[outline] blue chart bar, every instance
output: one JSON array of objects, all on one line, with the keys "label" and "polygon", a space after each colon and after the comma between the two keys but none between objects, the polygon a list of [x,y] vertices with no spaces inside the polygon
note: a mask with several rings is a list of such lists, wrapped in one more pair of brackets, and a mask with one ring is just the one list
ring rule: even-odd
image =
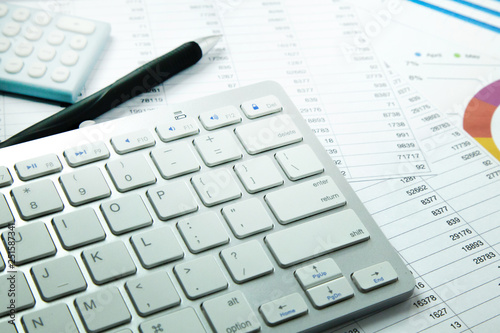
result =
[{"label": "blue chart bar", "polygon": [[[495,32],[500,33],[500,28],[472,18],[455,12],[433,4],[428,3],[424,1],[418,0],[409,0],[409,1],[426,7],[451,16],[462,20],[476,25],[481,27]],[[483,11],[486,13],[497,16],[500,16],[499,12],[462,0],[452,0],[458,3],[469,6],[472,8]]]}]

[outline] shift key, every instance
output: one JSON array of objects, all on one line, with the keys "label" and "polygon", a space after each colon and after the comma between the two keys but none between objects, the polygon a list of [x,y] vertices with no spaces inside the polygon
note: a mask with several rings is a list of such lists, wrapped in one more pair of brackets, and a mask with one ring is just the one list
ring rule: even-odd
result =
[{"label": "shift key", "polygon": [[346,199],[330,176],[326,176],[305,182],[267,194],[265,197],[267,203],[280,223],[285,224],[345,205]]}]

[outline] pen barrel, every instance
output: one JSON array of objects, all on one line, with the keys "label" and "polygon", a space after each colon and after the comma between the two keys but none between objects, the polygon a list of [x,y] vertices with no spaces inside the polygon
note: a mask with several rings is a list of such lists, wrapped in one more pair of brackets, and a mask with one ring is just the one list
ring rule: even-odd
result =
[{"label": "pen barrel", "polygon": [[0,143],[0,148],[75,129],[84,121],[93,119],[116,107],[134,97],[146,92],[174,75],[198,62],[203,55],[200,46],[194,42],[188,42],[175,49],[149,62],[108,86],[86,98],[35,124],[23,131]]}]

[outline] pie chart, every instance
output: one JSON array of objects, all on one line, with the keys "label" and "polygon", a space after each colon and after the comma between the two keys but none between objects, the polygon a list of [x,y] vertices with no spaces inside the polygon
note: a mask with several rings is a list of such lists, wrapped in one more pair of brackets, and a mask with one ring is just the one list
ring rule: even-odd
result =
[{"label": "pie chart", "polygon": [[500,100],[500,80],[491,83],[479,91],[471,100],[467,106],[464,115],[463,124],[464,130],[470,134],[474,138],[495,157],[500,160]]}]

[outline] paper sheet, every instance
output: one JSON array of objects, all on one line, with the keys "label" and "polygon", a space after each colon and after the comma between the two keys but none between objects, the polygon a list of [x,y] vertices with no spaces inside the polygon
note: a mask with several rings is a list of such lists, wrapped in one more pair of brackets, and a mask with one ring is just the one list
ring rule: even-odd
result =
[{"label": "paper sheet", "polygon": [[[108,118],[142,112],[171,103],[266,79],[272,79],[282,83],[322,141],[332,139],[326,147],[350,180],[398,177],[391,180],[352,183],[382,229],[414,273],[417,280],[416,294],[408,301],[385,311],[346,325],[336,332],[491,332],[500,326],[500,229],[498,221],[500,217],[500,166],[497,162],[423,97],[396,74],[386,70],[373,49],[355,44],[361,28],[352,7],[345,1],[249,1],[227,0],[212,1],[112,0],[104,1],[48,1],[56,5],[54,9],[98,19],[112,20],[112,40],[87,86],[86,93],[97,90],[146,61],[190,39],[215,33],[224,33],[224,39],[210,55],[199,64],[177,76],[162,87],[119,108],[103,118]],[[49,107],[39,104],[27,108],[23,102],[6,98],[0,102],[3,131],[20,125],[27,112]],[[409,154],[410,163],[397,161],[403,154]],[[425,169],[408,169],[416,163],[425,165]],[[419,177],[431,168],[435,176]],[[377,137],[373,145],[366,144],[366,138]],[[25,2],[36,7],[39,2]],[[397,147],[398,143],[415,145]]]}]

